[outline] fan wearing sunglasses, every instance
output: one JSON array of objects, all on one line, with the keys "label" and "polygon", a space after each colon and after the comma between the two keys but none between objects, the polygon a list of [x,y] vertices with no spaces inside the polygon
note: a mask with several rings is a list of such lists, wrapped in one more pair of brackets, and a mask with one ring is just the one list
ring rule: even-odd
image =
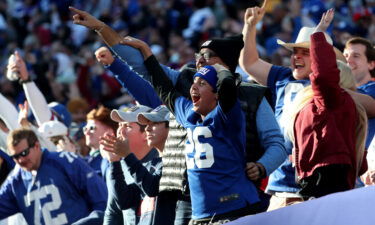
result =
[{"label": "fan wearing sunglasses", "polygon": [[17,164],[10,176],[7,177],[0,190],[0,220],[8,217],[19,212],[22,213],[28,224],[71,224],[77,220],[84,219],[92,224],[103,224],[96,216],[103,212],[106,206],[107,192],[104,181],[81,159],[74,154],[67,152],[51,152],[46,149],[42,149],[36,135],[33,130],[25,128],[14,129],[9,135],[7,142],[9,155]]},{"label": "fan wearing sunglasses", "polygon": [[99,142],[100,140],[100,136],[102,136],[106,133],[115,134],[119,124],[112,120],[110,116],[111,110],[101,105],[100,107],[93,109],[86,115],[87,123],[85,127],[83,127],[83,133],[85,137],[86,144],[90,149],[89,155],[84,158],[88,163],[97,173],[103,177],[105,177],[105,174],[108,168],[109,162],[110,159],[117,160],[121,159],[113,154],[110,154],[106,152],[100,151],[100,146]]}]

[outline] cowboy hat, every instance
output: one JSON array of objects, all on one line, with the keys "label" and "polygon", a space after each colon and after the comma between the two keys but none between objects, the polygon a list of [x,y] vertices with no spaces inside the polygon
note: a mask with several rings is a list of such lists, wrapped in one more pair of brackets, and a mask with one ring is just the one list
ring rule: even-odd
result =
[{"label": "cowboy hat", "polygon": [[[286,43],[283,41],[279,39],[277,39],[277,43],[281,45],[289,50],[293,51],[293,48],[299,47],[300,48],[310,48],[310,36],[315,32],[315,28],[307,27],[302,27],[299,32],[296,40],[295,43]],[[335,47],[333,47],[336,55],[336,59],[346,62],[345,58],[340,50],[339,50]],[[331,38],[328,34],[324,32],[325,37],[328,43],[332,45],[333,45],[333,42]]]}]

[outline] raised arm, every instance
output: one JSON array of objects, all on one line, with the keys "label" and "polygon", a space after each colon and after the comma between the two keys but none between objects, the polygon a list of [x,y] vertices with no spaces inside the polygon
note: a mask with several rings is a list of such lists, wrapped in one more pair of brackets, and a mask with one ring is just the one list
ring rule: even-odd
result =
[{"label": "raised arm", "polygon": [[333,19],[334,15],[334,11],[331,9],[323,14],[320,22],[315,29],[315,33],[311,35],[310,57],[312,62],[311,64],[311,68],[313,72],[310,76],[311,83],[314,94],[315,100],[326,107],[332,108],[342,103],[340,101],[342,94],[341,87],[339,86],[340,76],[340,72],[337,65],[336,61],[336,57],[332,45],[328,43],[325,37],[324,33],[330,24]]},{"label": "raised arm", "polygon": [[236,85],[236,78],[228,69],[218,64],[213,65],[217,73],[218,79],[217,86],[219,103],[224,112],[229,112],[237,101],[238,91]]},{"label": "raised arm", "polygon": [[112,46],[117,44],[121,41],[122,37],[115,31],[110,27],[103,22],[97,19],[93,16],[86,12],[75,8],[73,7],[69,7],[69,8],[74,14],[72,18],[73,18],[73,23],[76,24],[84,26],[87,28],[95,31],[109,47],[113,47]]},{"label": "raised arm", "polygon": [[261,8],[257,7],[249,8],[246,11],[244,18],[243,37],[244,35],[244,47],[241,52],[239,60],[239,64],[243,70],[256,80],[260,84],[267,85],[267,80],[269,72],[272,66],[273,65],[260,59],[256,46],[256,26],[258,22],[262,19],[265,13],[265,7],[267,3],[267,0],[265,0]]},{"label": "raised arm", "polygon": [[160,98],[167,106],[172,113],[174,112],[174,100],[178,97],[182,95],[176,91],[172,82],[168,77],[160,65],[155,56],[153,56],[151,51],[147,44],[140,40],[133,38],[129,37],[124,40],[124,44],[127,44],[139,49],[142,53],[145,59],[144,63],[148,71],[151,76],[151,82],[155,90],[158,94]]},{"label": "raised arm", "polygon": [[115,74],[117,79],[123,87],[127,89],[130,94],[142,105],[145,105],[154,108],[162,104],[161,100],[158,97],[150,83],[142,78],[135,72],[124,62],[116,58],[114,58],[108,48],[104,47],[100,47],[95,53],[97,60],[108,68],[112,72]]},{"label": "raised arm", "polygon": [[[122,38],[118,33],[109,26],[103,22],[97,19],[85,11],[79,10],[73,7],[68,8],[74,13],[73,18],[73,23],[87,27],[87,28],[95,31],[101,38],[113,51],[119,58],[127,63],[131,68],[145,79],[148,80],[151,78],[148,72],[143,63],[142,55],[139,50],[128,45],[121,44]],[[172,81],[174,85],[175,84],[179,75],[179,71],[174,70],[166,66],[162,65],[163,69],[167,75]]]},{"label": "raised arm", "polygon": [[7,66],[13,70],[19,72],[20,77],[20,81],[22,85],[25,92],[26,98],[32,111],[39,126],[43,123],[52,120],[52,113],[48,106],[47,102],[44,96],[34,82],[30,80],[29,74],[27,70],[26,65],[24,61],[21,57],[17,51],[15,54],[16,59],[15,62]]}]

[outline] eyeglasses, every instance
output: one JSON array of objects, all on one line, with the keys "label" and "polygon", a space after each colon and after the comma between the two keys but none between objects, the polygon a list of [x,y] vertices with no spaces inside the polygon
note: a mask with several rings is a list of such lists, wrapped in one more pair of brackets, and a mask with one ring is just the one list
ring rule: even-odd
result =
[{"label": "eyeglasses", "polygon": [[208,60],[213,57],[216,57],[217,55],[211,52],[205,52],[203,53],[195,53],[195,60],[198,61],[200,61],[198,60],[202,57],[206,60]]},{"label": "eyeglasses", "polygon": [[95,131],[96,127],[94,124],[87,124],[87,125],[83,127],[83,130],[86,134],[86,132],[93,133]]},{"label": "eyeglasses", "polygon": [[30,153],[30,149],[34,147],[36,145],[34,144],[30,146],[19,153],[17,154],[15,154],[11,156],[10,157],[16,160],[17,160],[21,157],[25,157]]}]

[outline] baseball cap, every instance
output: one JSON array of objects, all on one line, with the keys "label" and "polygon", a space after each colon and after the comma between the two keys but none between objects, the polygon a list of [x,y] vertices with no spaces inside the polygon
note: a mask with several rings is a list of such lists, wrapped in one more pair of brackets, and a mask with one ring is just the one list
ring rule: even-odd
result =
[{"label": "baseball cap", "polygon": [[112,110],[110,116],[113,121],[120,122],[137,122],[137,116],[139,113],[148,112],[152,110],[151,108],[143,105],[137,105],[130,108],[125,108],[116,110]]},{"label": "baseball cap", "polygon": [[209,65],[205,65],[207,66],[202,67],[197,71],[193,77],[195,80],[195,77],[199,77],[207,81],[211,86],[214,90],[215,93],[217,90],[217,89],[216,85],[218,80],[217,73],[214,67]]},{"label": "baseball cap", "polygon": [[161,105],[149,112],[147,112],[139,113],[137,117],[138,122],[143,125],[146,125],[149,121],[154,122],[164,122],[169,121],[170,117],[170,113],[168,109],[165,105]]},{"label": "baseball cap", "polygon": [[54,116],[56,116],[58,120],[65,124],[66,127],[69,127],[71,124],[72,120],[70,112],[67,109],[63,104],[56,102],[52,102],[48,104],[48,105]]},{"label": "baseball cap", "polygon": [[44,122],[38,129],[38,130],[44,137],[48,138],[56,136],[67,135],[68,133],[68,129],[62,122],[56,121],[47,121],[49,122]]}]

